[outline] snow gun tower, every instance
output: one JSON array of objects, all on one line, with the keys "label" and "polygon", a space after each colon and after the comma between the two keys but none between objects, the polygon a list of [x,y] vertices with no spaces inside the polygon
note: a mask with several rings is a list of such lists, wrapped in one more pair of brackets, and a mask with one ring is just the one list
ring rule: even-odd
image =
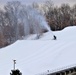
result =
[{"label": "snow gun tower", "polygon": [[14,64],[14,69],[12,70],[11,71],[10,75],[22,75],[22,74],[19,69],[15,69],[16,60],[13,60]]}]

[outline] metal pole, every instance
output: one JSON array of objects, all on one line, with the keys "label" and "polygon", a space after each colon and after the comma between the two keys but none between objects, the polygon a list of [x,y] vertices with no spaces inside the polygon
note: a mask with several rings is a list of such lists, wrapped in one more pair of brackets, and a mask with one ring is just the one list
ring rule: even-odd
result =
[{"label": "metal pole", "polygon": [[13,60],[14,64],[14,71],[15,69],[16,60]]}]

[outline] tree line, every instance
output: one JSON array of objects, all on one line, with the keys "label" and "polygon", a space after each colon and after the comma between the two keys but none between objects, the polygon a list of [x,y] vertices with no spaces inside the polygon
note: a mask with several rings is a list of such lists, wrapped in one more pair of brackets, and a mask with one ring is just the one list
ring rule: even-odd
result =
[{"label": "tree line", "polygon": [[[19,39],[22,39],[25,34],[24,26],[22,26],[26,23],[24,19],[25,17],[29,17],[25,15],[27,10],[25,9],[26,7],[26,5],[23,5],[21,2],[17,1],[10,1],[12,2],[7,2],[5,6],[4,4],[4,8],[2,11],[0,8],[0,47],[4,47],[8,45],[13,43]],[[76,5],[75,5],[71,7],[70,6],[69,4],[62,4],[61,6],[57,7],[57,6],[55,7],[52,1],[49,0],[43,3],[44,4],[39,4],[34,2],[31,6],[40,12],[45,17],[47,22],[51,29],[51,30],[55,31],[57,30],[61,30],[66,27],[69,26],[71,26],[76,25]],[[32,33],[33,30],[32,29],[30,33]],[[33,22],[35,21],[30,20]]]},{"label": "tree line", "polygon": [[[43,3],[40,10],[44,15],[46,17],[46,21],[47,21],[50,27],[53,31],[61,30],[66,27],[69,26],[71,26],[76,25],[76,4],[72,6],[71,6],[68,4],[64,4],[64,3],[60,5],[62,6],[54,6],[54,4],[51,0],[47,0],[47,1]],[[32,5],[36,8],[39,8],[39,5],[36,3],[35,3]]]},{"label": "tree line", "polygon": [[49,25],[50,25],[51,29],[55,31],[57,30],[61,30],[66,27],[68,26],[72,26],[76,25],[76,5],[75,5],[72,7],[71,7],[67,4],[62,4],[61,7],[57,8],[59,7],[54,7],[53,9],[48,11],[46,15],[47,20]]}]

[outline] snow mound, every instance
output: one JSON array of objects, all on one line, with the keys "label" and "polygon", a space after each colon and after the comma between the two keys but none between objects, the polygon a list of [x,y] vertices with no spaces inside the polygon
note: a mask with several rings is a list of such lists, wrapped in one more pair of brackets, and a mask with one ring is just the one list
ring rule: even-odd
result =
[{"label": "snow mound", "polygon": [[[45,74],[45,75],[49,72],[47,72],[48,69],[50,73],[60,70],[62,70],[66,68],[71,67],[76,65],[76,57],[75,59],[76,55],[76,34],[75,36],[76,27],[69,27],[67,28],[63,29],[65,30],[53,32],[57,37],[57,38],[56,42],[55,40],[48,40],[46,39],[50,39],[51,35],[50,32],[48,32],[42,35],[40,39],[38,40],[19,40],[15,43],[5,48],[0,49],[0,68],[1,66],[0,70],[0,74],[3,75],[7,75],[5,74],[9,75],[11,70],[12,68],[13,70],[13,64],[12,60],[15,59],[17,60],[16,68],[20,69],[20,70],[22,73],[22,75],[36,75]],[[72,34],[72,38],[71,36]],[[31,36],[30,37],[31,39]]]},{"label": "snow mound", "polygon": [[65,40],[69,41],[67,40],[71,41],[75,40],[76,36],[75,34],[76,30],[76,26],[70,26],[65,28],[61,31],[53,32],[57,37],[57,39],[65,41]]}]

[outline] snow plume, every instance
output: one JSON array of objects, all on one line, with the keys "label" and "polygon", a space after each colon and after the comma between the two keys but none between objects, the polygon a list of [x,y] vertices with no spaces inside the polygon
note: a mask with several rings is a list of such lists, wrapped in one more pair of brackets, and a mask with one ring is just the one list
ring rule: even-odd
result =
[{"label": "snow plume", "polygon": [[40,13],[35,9],[29,6],[26,7],[26,9],[25,7],[23,11],[22,9],[23,18],[24,28],[25,36],[31,34],[42,34],[43,32],[50,31],[50,27],[48,25],[43,15]]}]

